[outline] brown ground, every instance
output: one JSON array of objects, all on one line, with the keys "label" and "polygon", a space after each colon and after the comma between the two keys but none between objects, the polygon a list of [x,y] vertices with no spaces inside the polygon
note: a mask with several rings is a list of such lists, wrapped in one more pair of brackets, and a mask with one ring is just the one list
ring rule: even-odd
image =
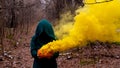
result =
[{"label": "brown ground", "polygon": [[[57,60],[58,66],[58,68],[120,68],[120,46],[112,44],[105,43],[107,44],[104,44],[104,46],[102,42],[101,44],[97,42],[98,43],[90,44],[88,46],[81,48],[77,47],[79,48],[74,48],[68,51],[60,53],[60,55]],[[0,68],[32,68],[32,65],[33,59],[30,54],[30,51],[29,42],[27,43],[25,43],[21,45],[15,47],[12,51],[6,52],[8,55],[6,56],[5,54],[3,61],[0,61]],[[106,46],[107,45],[109,46]]]}]

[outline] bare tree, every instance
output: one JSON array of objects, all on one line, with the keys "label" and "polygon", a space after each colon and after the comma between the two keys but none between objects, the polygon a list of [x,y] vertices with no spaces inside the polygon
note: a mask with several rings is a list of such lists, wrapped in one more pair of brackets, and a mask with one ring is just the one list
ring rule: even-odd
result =
[{"label": "bare tree", "polygon": [[75,10],[80,6],[84,7],[82,6],[84,6],[83,1],[84,0],[50,0],[50,1],[46,6],[46,10],[45,11],[47,15],[47,18],[51,20],[51,19],[56,20],[54,19],[59,19],[60,18],[60,14],[66,12],[67,11],[71,11],[73,14]]},{"label": "bare tree", "polygon": [[[4,55],[3,54],[3,43],[4,31],[4,17],[3,19],[4,15],[4,8],[2,8],[6,5],[4,5],[5,1],[3,0],[1,0],[0,3],[0,33],[1,31],[0,36],[0,56]],[[0,59],[1,59],[1,58],[0,57]]]},{"label": "bare tree", "polygon": [[31,23],[32,25],[34,20],[35,19],[37,19],[33,17],[35,17],[35,11],[34,11],[36,6],[39,6],[40,3],[39,0],[38,0],[32,4],[24,4],[24,1],[23,0],[17,1],[19,0],[0,0],[0,33],[1,31],[0,36],[0,55],[4,54],[3,53],[4,48],[3,45],[5,44],[3,40],[7,38],[8,39],[13,40],[18,39],[19,36],[22,32],[27,33],[28,33],[28,31]]}]

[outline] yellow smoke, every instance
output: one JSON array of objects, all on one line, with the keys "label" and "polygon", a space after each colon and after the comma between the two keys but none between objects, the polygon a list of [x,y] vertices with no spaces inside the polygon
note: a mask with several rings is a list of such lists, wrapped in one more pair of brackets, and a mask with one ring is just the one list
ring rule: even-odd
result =
[{"label": "yellow smoke", "polygon": [[[70,31],[69,35],[66,35],[68,36],[63,38],[63,39],[51,42],[45,45],[40,49],[39,48],[38,53],[43,54],[41,55],[47,56],[51,51],[54,52],[67,50],[74,47],[79,46],[83,46],[87,44],[87,41],[89,41],[93,42],[97,40],[101,41],[102,42],[120,42],[120,0],[112,0],[114,1],[107,2],[96,4],[89,5],[85,5],[83,9],[78,9],[76,12],[77,14],[74,18],[75,21],[73,27]],[[60,31],[59,33],[61,33]],[[67,29],[67,26],[66,27]]]},{"label": "yellow smoke", "polygon": [[70,11],[67,12],[63,14],[62,14],[60,18],[61,18],[58,22],[57,20],[58,24],[54,27],[55,35],[56,35],[58,39],[62,39],[67,36],[68,36],[68,35],[70,31],[73,27],[73,22],[74,24],[73,18],[74,18]]}]

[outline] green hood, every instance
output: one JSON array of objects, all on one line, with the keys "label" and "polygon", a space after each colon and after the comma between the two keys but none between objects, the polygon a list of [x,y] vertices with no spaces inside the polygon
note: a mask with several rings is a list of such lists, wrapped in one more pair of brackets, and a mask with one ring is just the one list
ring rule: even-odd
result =
[{"label": "green hood", "polygon": [[40,21],[35,32],[35,37],[38,37],[39,36],[44,32],[46,35],[47,36],[55,40],[55,37],[53,29],[51,24],[48,20],[44,19]]}]

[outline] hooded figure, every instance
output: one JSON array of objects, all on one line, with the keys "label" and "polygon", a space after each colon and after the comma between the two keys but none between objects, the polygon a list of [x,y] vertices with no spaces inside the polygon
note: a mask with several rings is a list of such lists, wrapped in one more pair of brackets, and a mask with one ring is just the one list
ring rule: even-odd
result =
[{"label": "hooded figure", "polygon": [[39,49],[44,45],[54,40],[56,40],[56,38],[54,34],[54,32],[52,26],[49,21],[48,21],[45,19],[44,19],[40,21],[36,29],[35,34],[32,38],[30,46],[31,48],[30,47],[31,51],[31,54],[34,59],[33,68],[57,68],[57,64],[56,59],[58,57],[59,53],[58,52],[53,54],[53,55],[50,59],[46,58],[38,58],[37,53],[38,49]]}]

